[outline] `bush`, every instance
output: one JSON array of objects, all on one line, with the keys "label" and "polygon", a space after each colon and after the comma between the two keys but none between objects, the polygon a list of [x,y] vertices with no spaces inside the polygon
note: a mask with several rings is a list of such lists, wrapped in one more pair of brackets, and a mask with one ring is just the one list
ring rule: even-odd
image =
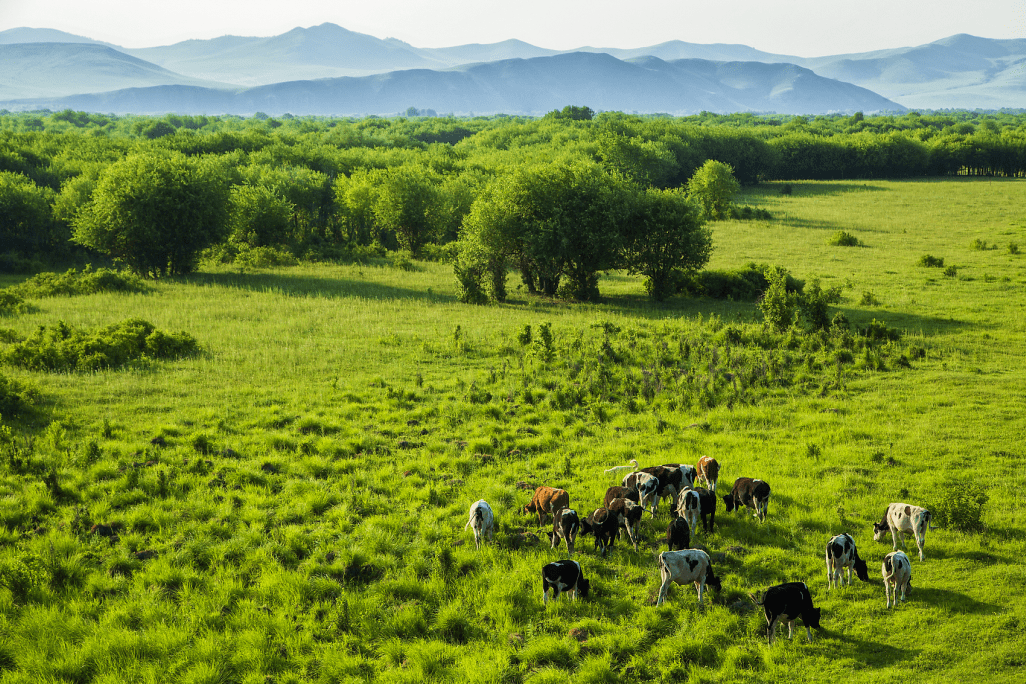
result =
[{"label": "bush", "polygon": [[861,298],[859,302],[860,306],[880,306],[880,301],[876,297],[871,291],[864,291]]},{"label": "bush", "polygon": [[1019,245],[1014,242],[1010,242],[1008,248],[1008,254],[1013,255],[1018,255],[1020,252]]},{"label": "bush", "polygon": [[24,302],[23,298],[9,289],[5,290],[0,290],[0,314],[13,314],[18,312],[22,309]]},{"label": "bush", "polygon": [[140,278],[132,274],[111,269],[103,268],[94,271],[88,264],[81,272],[73,268],[61,274],[55,273],[41,273],[15,287],[8,288],[27,298],[38,298],[92,294],[102,292],[142,292],[148,288]]},{"label": "bush", "polygon": [[38,401],[38,393],[35,389],[23,384],[0,373],[0,416],[9,416],[18,414]]},{"label": "bush", "polygon": [[199,349],[195,339],[185,333],[168,333],[155,329],[153,325],[140,319],[130,319],[92,332],[78,330],[61,322],[49,329],[43,325],[28,339],[11,347],[0,354],[0,360],[26,369],[56,372],[91,371],[120,367],[132,360],[145,356],[162,359],[178,358],[196,353]]},{"label": "bush", "polygon": [[967,484],[957,481],[949,481],[940,490],[939,498],[929,508],[934,518],[934,522],[939,526],[963,532],[981,532],[984,528],[982,517],[983,507],[989,499],[988,495],[980,485],[973,483]]},{"label": "bush", "polygon": [[970,245],[971,250],[979,251],[983,251],[987,250],[991,248],[986,241],[976,237]]},{"label": "bush", "polygon": [[772,220],[772,214],[766,209],[744,205],[732,205],[727,212],[727,217],[736,220]]},{"label": "bush", "polygon": [[944,263],[944,259],[935,257],[931,255],[923,255],[916,264],[923,267],[943,267]]},{"label": "bush", "polygon": [[854,235],[846,231],[838,231],[828,240],[828,244],[833,246],[856,247],[863,246],[863,243]]},{"label": "bush", "polygon": [[[773,267],[766,264],[756,264],[752,262],[742,268],[731,271],[706,270],[687,276],[681,273],[676,291],[692,296],[705,296],[716,299],[726,299],[734,301],[754,301],[770,286],[767,274]],[[785,275],[785,286],[788,292],[800,292],[804,287],[804,282],[795,278],[782,268]]]},{"label": "bush", "polygon": [[943,272],[943,275],[947,277],[952,277],[952,278],[957,276],[958,271],[957,267],[953,265],[949,265]]}]

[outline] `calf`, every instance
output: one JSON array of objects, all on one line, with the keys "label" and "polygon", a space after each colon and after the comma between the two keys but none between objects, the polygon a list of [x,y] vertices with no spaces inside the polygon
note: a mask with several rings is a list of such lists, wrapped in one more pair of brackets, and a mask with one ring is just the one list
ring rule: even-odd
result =
[{"label": "calf", "polygon": [[487,502],[482,499],[472,504],[469,510],[469,519],[464,529],[473,528],[474,535],[476,546],[479,550],[482,537],[486,537],[490,541],[494,541],[494,516],[492,510]]},{"label": "calf", "polygon": [[895,551],[886,555],[882,563],[881,571],[884,582],[887,608],[895,607],[898,599],[897,594],[900,587],[901,593],[900,601],[904,602],[906,593],[911,593],[911,566],[910,561],[905,553],[901,551]]},{"label": "calf", "polygon": [[544,486],[540,486],[535,491],[529,504],[523,508],[525,513],[534,512],[537,514],[539,527],[547,518],[561,508],[569,508],[569,495],[565,490]]},{"label": "calf", "polygon": [[681,585],[693,583],[698,591],[699,603],[701,606],[705,585],[721,590],[721,582],[714,574],[708,554],[702,550],[694,549],[661,552],[658,558],[661,580],[661,585],[656,605],[662,605],[671,582]]},{"label": "calf", "polygon": [[608,508],[611,501],[617,498],[625,498],[637,504],[640,502],[640,497],[637,489],[629,489],[623,486],[614,486],[607,489],[604,499],[604,506]]},{"label": "calf", "polygon": [[893,549],[897,551],[897,542],[900,537],[903,548],[908,549],[905,540],[905,534],[913,534],[918,547],[920,561],[924,560],[925,535],[932,518],[932,513],[924,508],[903,503],[890,503],[881,522],[874,524],[874,541],[883,541],[885,533],[889,530],[892,537]]},{"label": "calf", "polygon": [[687,522],[690,530],[696,531],[700,515],[701,505],[701,499],[699,494],[695,489],[688,488],[680,492],[673,515],[683,517]]},{"label": "calf", "polygon": [[582,524],[582,534],[594,534],[596,542],[596,549],[600,551],[603,558],[606,553],[606,549],[612,547],[618,532],[620,524],[617,515],[608,509],[604,508],[599,508],[594,510]]},{"label": "calf", "polygon": [[723,497],[728,513],[735,509],[739,509],[743,506],[753,509],[760,522],[764,522],[768,511],[768,503],[770,495],[770,485],[762,480],[743,477],[736,479],[730,494]]},{"label": "calf", "polygon": [[553,530],[550,536],[551,545],[550,548],[557,548],[561,540],[565,539],[569,555],[573,555],[575,542],[578,534],[581,528],[581,523],[577,513],[574,509],[564,508],[560,508],[553,516]]},{"label": "calf", "polygon": [[820,629],[821,608],[814,608],[808,588],[804,582],[792,582],[770,587],[761,600],[755,600],[758,604],[763,606],[768,626],[768,644],[773,645],[777,624],[785,620],[788,625],[788,639],[792,638],[794,622],[800,617],[806,627],[807,639],[811,642],[811,628]]},{"label": "calf", "polygon": [[633,545],[636,552],[638,549],[639,527],[644,511],[642,507],[627,499],[623,498],[617,498],[609,502],[606,507],[617,516],[619,526],[618,533],[626,530],[627,536],[629,540]]},{"label": "calf", "polygon": [[844,583],[844,571],[847,570],[848,586],[852,585],[852,567],[859,579],[864,582],[869,580],[866,562],[858,556],[857,548],[851,536],[847,534],[841,534],[833,537],[827,542],[825,555],[828,578],[828,587],[833,588],[835,584],[842,587]]},{"label": "calf", "polygon": [[685,518],[681,517],[675,517],[668,526],[665,540],[670,551],[686,549],[690,547],[690,528]]},{"label": "calf", "polygon": [[706,487],[713,492],[715,492],[717,484],[720,465],[715,459],[707,456],[702,456],[699,460],[696,466],[696,477],[694,481],[704,483]]},{"label": "calf", "polygon": [[714,523],[717,497],[713,491],[706,489],[697,489],[700,501],[700,514],[704,531],[709,532],[714,531]]},{"label": "calf", "polygon": [[569,560],[560,560],[545,565],[542,569],[543,591],[543,604],[547,605],[549,590],[553,590],[553,599],[558,599],[561,592],[566,591],[571,594],[571,598],[575,599],[579,597],[586,598],[590,589],[589,581],[584,578],[580,565],[577,561]]},{"label": "calf", "polygon": [[626,475],[623,481],[624,486],[631,490],[637,491],[639,504],[645,509],[651,504],[651,514],[654,519],[658,502],[658,494],[660,487],[658,478],[650,473],[642,472],[637,472]]}]

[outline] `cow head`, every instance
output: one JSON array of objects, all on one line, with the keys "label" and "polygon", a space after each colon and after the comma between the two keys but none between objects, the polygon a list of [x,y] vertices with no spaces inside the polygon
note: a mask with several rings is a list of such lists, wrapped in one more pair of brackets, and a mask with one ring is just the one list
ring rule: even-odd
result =
[{"label": "cow head", "polygon": [[722,588],[721,582],[719,578],[715,576],[711,565],[707,568],[705,580],[705,584],[710,587],[714,588],[719,592]]},{"label": "cow head", "polygon": [[725,504],[726,512],[732,512],[736,506],[733,495],[730,495],[724,495],[722,498]]},{"label": "cow head", "polygon": [[804,624],[809,627],[817,629],[821,629],[820,621],[821,617],[821,608],[813,608],[803,612],[802,617]]},{"label": "cow head", "polygon": [[590,588],[590,584],[589,580],[582,577],[577,581],[576,588],[578,596],[582,598],[587,598]]},{"label": "cow head", "polygon": [[889,525],[886,523],[874,523],[874,535],[873,537],[874,541],[879,541],[883,540],[885,535],[889,530]]},{"label": "cow head", "polygon": [[853,564],[856,576],[863,582],[869,581],[868,571],[866,562],[863,559],[856,557]]}]

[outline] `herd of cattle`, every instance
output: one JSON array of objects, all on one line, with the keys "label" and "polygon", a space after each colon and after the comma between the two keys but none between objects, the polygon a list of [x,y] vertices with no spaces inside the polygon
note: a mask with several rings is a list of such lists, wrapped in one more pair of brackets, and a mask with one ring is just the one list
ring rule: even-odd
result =
[{"label": "herd of cattle", "polygon": [[[622,485],[608,488],[602,507],[594,509],[584,520],[570,505],[570,496],[566,490],[541,485],[522,512],[536,514],[539,526],[552,517],[551,549],[566,543],[568,555],[573,556],[578,536],[590,534],[595,537],[595,548],[603,558],[616,539],[624,534],[637,552],[641,519],[647,510],[654,520],[661,498],[670,500],[671,519],[664,539],[669,548],[657,556],[661,580],[657,605],[663,604],[671,582],[680,585],[695,584],[701,606],[706,585],[718,590],[722,587],[705,550],[689,548],[700,519],[704,532],[714,530],[719,463],[706,455],[694,466],[678,463],[639,469],[637,461],[607,469],[606,474],[628,470]],[[933,516],[927,509],[902,503],[891,503],[880,523],[874,524],[874,540],[881,541],[889,530],[894,550],[885,556],[881,568],[888,609],[911,590],[911,564],[905,552],[897,550],[899,539],[905,548],[905,534],[913,534],[923,561],[925,535]],[[795,621],[800,618],[811,641],[811,628],[820,629],[820,609],[814,606],[807,586],[801,581],[772,586],[761,597],[751,596],[752,600],[763,607],[768,625],[768,640],[772,645],[778,624],[786,622],[790,639]],[[852,572],[863,582],[869,579],[866,562],[860,558],[852,536],[840,533],[827,542],[825,556],[829,587],[843,586],[846,572],[849,586],[853,583]],[[556,599],[564,591],[572,598],[587,597],[590,584],[577,560],[558,560],[542,567],[543,603],[547,605],[550,590]],[[760,522],[765,522],[771,490],[768,482],[742,476],[736,479],[730,494],[722,496],[727,512],[749,507]],[[495,519],[489,503],[480,499],[471,505],[466,529],[472,528],[477,547],[494,539]]]}]

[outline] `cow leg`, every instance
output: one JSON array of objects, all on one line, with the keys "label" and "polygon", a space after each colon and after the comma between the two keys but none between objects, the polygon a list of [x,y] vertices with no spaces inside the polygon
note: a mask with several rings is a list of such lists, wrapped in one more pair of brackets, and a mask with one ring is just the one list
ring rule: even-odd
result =
[{"label": "cow leg", "polygon": [[661,605],[664,601],[666,597],[669,587],[672,581],[669,574],[664,574],[660,588],[659,594],[657,600],[657,606]]},{"label": "cow leg", "polygon": [[474,531],[475,542],[477,550],[480,550],[481,538],[481,529],[475,526]]},{"label": "cow leg", "polygon": [[918,534],[916,534],[915,539],[919,552],[919,557],[920,561],[924,561],[924,555],[925,537]]},{"label": "cow leg", "polygon": [[698,595],[698,603],[700,607],[702,606],[703,594],[704,587],[705,581],[704,582],[704,575],[701,580],[697,581],[694,583],[696,587]]},{"label": "cow leg", "polygon": [[806,625],[807,639],[808,643],[812,641],[811,632],[810,628]]},{"label": "cow leg", "polygon": [[885,577],[884,582],[885,588],[886,606],[888,609],[891,608],[891,583],[889,579]]},{"label": "cow leg", "polygon": [[768,642],[771,647],[774,642],[777,625],[780,619],[779,615],[770,619],[767,615],[768,628],[767,626]]},{"label": "cow leg", "polygon": [[788,639],[792,641],[793,633],[793,628],[795,621],[795,620],[791,619],[793,620],[788,620],[787,624],[788,626]]}]

